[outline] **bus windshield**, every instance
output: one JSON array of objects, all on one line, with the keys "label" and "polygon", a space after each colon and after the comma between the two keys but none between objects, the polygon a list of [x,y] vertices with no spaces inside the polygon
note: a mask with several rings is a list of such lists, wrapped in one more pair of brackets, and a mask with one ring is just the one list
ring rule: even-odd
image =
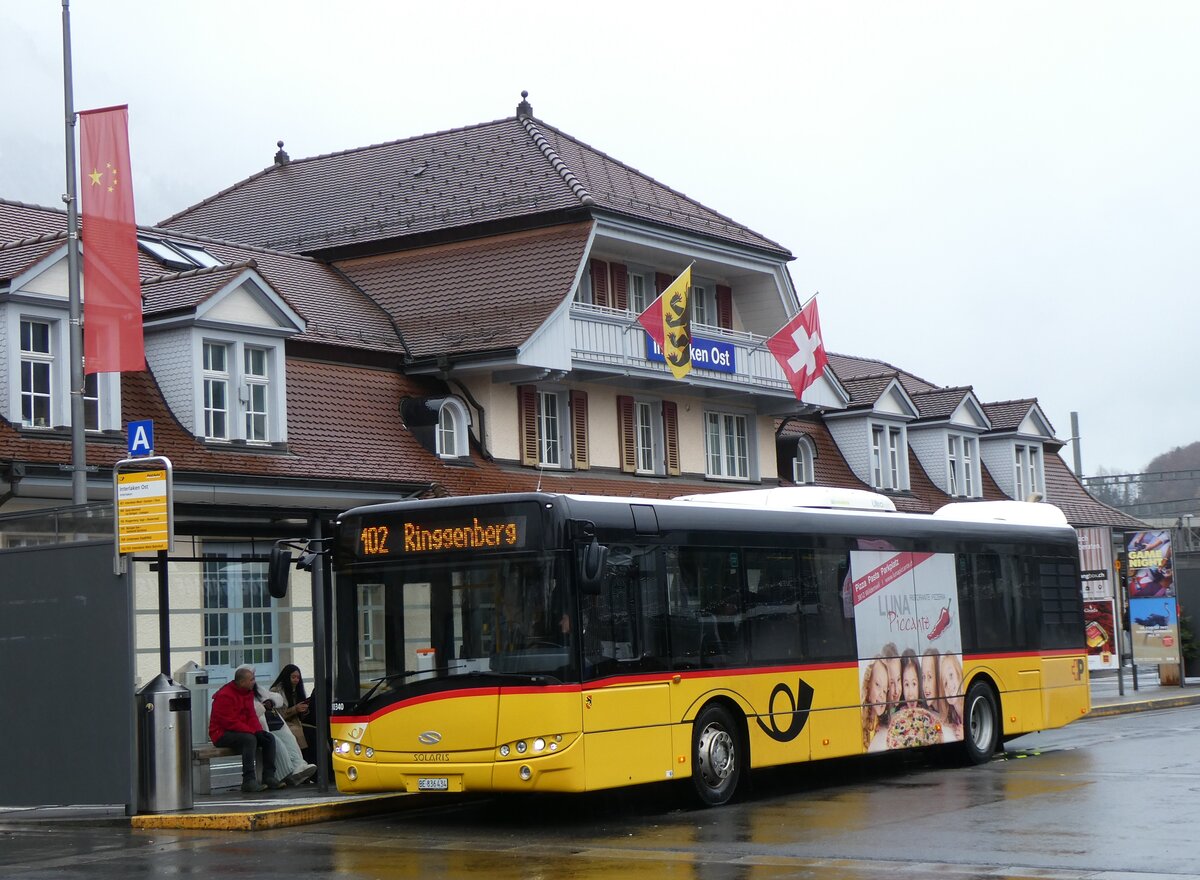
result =
[{"label": "bus windshield", "polygon": [[443,686],[457,686],[456,678],[505,677],[528,683],[554,683],[577,679],[572,606],[564,564],[553,554],[521,554],[465,560],[403,560],[394,564],[340,573],[337,579],[337,664],[334,699],[349,707],[365,699],[409,691],[424,692]]}]

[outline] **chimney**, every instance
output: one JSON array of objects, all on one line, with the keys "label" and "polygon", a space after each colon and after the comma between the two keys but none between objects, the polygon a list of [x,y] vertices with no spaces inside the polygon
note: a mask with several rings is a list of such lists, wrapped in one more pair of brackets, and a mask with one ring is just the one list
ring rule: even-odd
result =
[{"label": "chimney", "polygon": [[287,166],[290,162],[290,158],[286,151],[283,150],[284,142],[281,140],[277,142],[278,150],[274,157],[274,164],[281,166]]},{"label": "chimney", "polygon": [[529,102],[526,100],[528,96],[528,91],[524,90],[521,93],[522,100],[516,109],[516,114],[518,118],[525,117],[532,117],[533,115],[532,108]]}]

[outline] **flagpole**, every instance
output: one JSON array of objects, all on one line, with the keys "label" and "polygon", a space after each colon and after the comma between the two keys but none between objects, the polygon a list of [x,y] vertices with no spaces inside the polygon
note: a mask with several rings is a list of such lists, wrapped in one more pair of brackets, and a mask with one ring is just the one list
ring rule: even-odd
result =
[{"label": "flagpole", "polygon": [[73,106],[69,0],[62,0],[66,163],[66,195],[68,234],[67,238],[68,258],[70,398],[71,465],[72,504],[87,504],[87,482],[83,392],[84,388],[83,341],[79,259],[79,230],[77,201],[75,137],[76,117]]}]

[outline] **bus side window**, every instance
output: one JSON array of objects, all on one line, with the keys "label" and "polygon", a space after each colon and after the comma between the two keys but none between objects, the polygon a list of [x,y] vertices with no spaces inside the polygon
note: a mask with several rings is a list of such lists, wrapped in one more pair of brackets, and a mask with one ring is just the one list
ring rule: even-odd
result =
[{"label": "bus side window", "polygon": [[589,677],[611,674],[620,667],[623,672],[633,669],[661,669],[665,664],[665,611],[662,606],[657,570],[657,551],[654,547],[613,545],[610,549],[604,585],[599,595],[585,597],[586,628],[582,639]]},{"label": "bus side window", "polygon": [[848,607],[846,594],[849,557],[846,551],[822,550],[800,550],[799,557],[799,578],[801,586],[801,616],[804,633],[804,644],[807,657],[820,660],[853,658],[857,652],[853,623],[852,606]]},{"label": "bus side window", "polygon": [[746,550],[745,557],[747,596],[745,615],[745,628],[750,658],[754,662],[777,662],[798,659],[801,655],[800,610],[800,596],[796,574],[796,554],[789,550]]}]

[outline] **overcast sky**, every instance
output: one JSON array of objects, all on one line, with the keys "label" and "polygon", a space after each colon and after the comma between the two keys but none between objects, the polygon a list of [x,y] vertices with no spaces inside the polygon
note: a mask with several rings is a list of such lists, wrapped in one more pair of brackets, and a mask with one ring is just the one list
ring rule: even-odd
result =
[{"label": "overcast sky", "polygon": [[[788,247],[796,256],[790,272],[802,297],[817,291],[828,349],[884,360],[940,385],[970,385],[984,402],[1037,397],[1061,440],[1071,437],[1070,411],[1080,412],[1084,470],[1136,471],[1159,453],[1200,439],[1200,407],[1191,381],[1197,373],[1200,180],[1200,2],[793,2],[416,3],[314,2],[73,0],[71,13],[76,110],[128,103],[138,220],[151,224],[270,165],[279,139],[294,159],[511,116],[525,88],[536,116]],[[61,0],[6,0],[0,8],[0,197],[58,207],[64,187]]]}]

